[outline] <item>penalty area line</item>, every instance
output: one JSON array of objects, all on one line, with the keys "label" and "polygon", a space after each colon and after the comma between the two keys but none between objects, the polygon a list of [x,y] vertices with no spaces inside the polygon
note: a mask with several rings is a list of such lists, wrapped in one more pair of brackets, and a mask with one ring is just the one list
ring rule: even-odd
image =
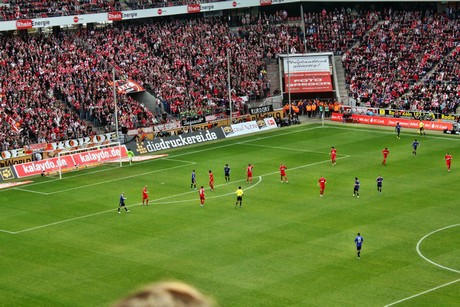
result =
[{"label": "penalty area line", "polygon": [[[60,224],[68,222],[86,218],[114,211],[113,209],[103,211],[72,218],[51,223],[17,231],[12,231],[0,230],[0,232],[3,232],[11,234],[17,234],[39,229]],[[153,200],[152,201],[160,204],[173,203],[177,201],[165,202],[157,202],[159,201],[169,199],[175,197],[189,194],[197,192],[195,191],[188,191],[183,193],[167,196]],[[324,163],[331,161],[329,160],[325,160],[298,166],[289,169],[292,170],[300,169]],[[257,176],[255,177],[259,177],[259,181],[245,190],[247,190],[251,188],[256,186],[262,182],[262,177],[269,176],[274,174],[278,174],[278,171],[275,172],[269,173]],[[242,180],[233,181],[218,185],[216,187],[239,182],[243,182],[247,179],[240,179]],[[142,203],[136,203],[127,207],[136,207],[142,205]],[[347,155],[342,157],[337,158],[337,160],[352,157]],[[229,193],[221,196],[231,195],[234,193]],[[177,202],[191,201],[189,200],[182,200]],[[214,198],[221,197],[216,195],[212,197]],[[148,173],[153,173],[152,171]]]},{"label": "penalty area line", "polygon": [[15,234],[15,232],[5,230],[1,229],[0,228],[0,232],[11,234]]},{"label": "penalty area line", "polygon": [[[17,231],[9,231],[0,229],[0,233],[1,232],[12,234],[18,234],[35,230],[52,226],[69,222],[82,219],[99,215],[115,211],[118,207],[114,209],[110,209],[81,216],[76,217],[50,223],[21,230]],[[198,191],[189,191],[187,192],[178,194],[164,197],[153,200],[156,204],[158,200],[162,200],[186,194],[195,193]],[[137,203],[126,207],[130,208],[140,206],[143,204],[141,203]],[[255,185],[251,186],[254,187],[259,184],[262,180],[262,176],[259,176],[259,181]],[[230,195],[234,193],[230,193],[222,196]],[[163,204],[162,202],[158,202],[158,204]],[[183,202],[187,200],[183,200],[179,202]],[[238,181],[244,181],[243,179]],[[235,181],[231,183],[239,182]],[[224,185],[226,184],[221,184]]]},{"label": "penalty area line", "polygon": [[80,189],[104,184],[123,180],[123,181],[127,179],[134,178],[151,174],[169,170],[183,167],[188,166],[191,164],[187,164],[185,165],[180,165],[168,168],[157,170],[142,173],[124,177],[120,178],[117,178],[109,180],[101,181],[96,183],[84,185],[82,185],[70,188],[60,190],[53,192],[48,193],[47,195],[51,195],[66,192],[68,191]]},{"label": "penalty area line", "polygon": [[383,307],[389,307],[411,299],[425,294],[439,289],[450,285],[456,283],[460,281],[460,279],[458,279],[453,281],[452,281],[436,287],[430,289],[419,293],[405,298],[394,302],[386,305]]},{"label": "penalty area line", "polygon": [[12,189],[17,190],[25,192],[38,194],[43,195],[50,195],[49,193],[36,191],[22,188],[17,188],[17,187]]}]

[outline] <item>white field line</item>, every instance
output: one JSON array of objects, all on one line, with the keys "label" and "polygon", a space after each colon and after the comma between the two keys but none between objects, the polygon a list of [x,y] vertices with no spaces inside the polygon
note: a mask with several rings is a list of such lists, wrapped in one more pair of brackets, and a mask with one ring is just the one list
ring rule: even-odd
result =
[{"label": "white field line", "polygon": [[[275,135],[267,136],[236,143],[222,145],[200,150],[192,151],[177,155],[175,157],[197,153],[225,147],[233,146],[236,144],[241,144],[285,135],[294,133],[298,133],[310,130],[317,129],[323,127],[311,127],[309,128],[281,133]],[[90,186],[102,184],[119,180],[123,180],[127,178],[131,178],[161,171],[172,169],[171,167],[166,169],[156,170],[154,171],[111,180],[101,182],[96,184],[81,186],[49,193],[38,192],[31,190],[21,189],[21,191],[41,193],[45,195],[50,195]],[[13,234],[17,234],[23,232],[33,230],[58,224],[71,221],[93,216],[113,211],[111,210],[105,210],[107,211],[98,212],[83,216],[73,218],[48,224],[14,232],[6,230],[0,230],[2,232]],[[312,166],[323,163],[329,162],[329,160],[325,160],[296,167],[289,169],[293,170]],[[189,164],[183,166],[194,164],[197,162],[173,159],[173,158],[169,156],[161,159],[184,162]],[[189,193],[191,192],[185,192],[187,193],[178,194],[158,199],[156,200],[160,200],[178,196]],[[49,182],[41,182],[39,183],[31,184],[27,186],[42,184],[46,184]],[[279,172],[275,172],[269,173],[261,176],[277,174]],[[97,170],[91,173],[103,172],[108,170]],[[343,157],[339,157],[338,159],[347,158],[351,156],[345,156]],[[136,206],[141,204],[130,205],[130,207]],[[182,166],[177,166],[172,168],[184,167]],[[151,161],[142,161],[146,163]],[[81,176],[90,174],[82,174]],[[67,179],[72,177],[62,178]],[[239,181],[233,181],[234,183]]]},{"label": "white field line", "polygon": [[[300,169],[328,162],[330,162],[330,160],[322,160],[324,161],[320,161],[289,168],[288,171]],[[162,202],[156,204],[161,204],[180,203],[189,201],[191,200],[176,200],[178,201]],[[235,193],[231,192],[233,193],[230,193],[219,195],[208,197],[206,197],[206,199],[210,199],[217,198],[224,196],[232,195]],[[275,172],[267,173],[259,176],[259,178],[270,176],[275,174],[279,174],[279,170]],[[252,185],[247,188],[244,189],[248,190],[259,184],[262,180],[259,180],[256,184]],[[351,157],[352,156],[346,156],[338,158],[337,159],[337,160],[344,159]],[[227,182],[229,183],[233,183],[242,181],[246,181],[246,179],[242,179],[237,181]],[[221,184],[215,187],[226,185],[227,183],[223,184]],[[177,194],[180,195],[187,194],[191,192],[185,192],[187,193]],[[176,196],[178,195],[173,195]]]},{"label": "white field line", "polygon": [[[13,232],[14,231],[8,231],[4,230],[3,232],[13,234],[17,234],[29,231],[51,226],[85,218],[94,216],[114,211],[114,209],[109,209],[111,210],[107,210],[86,215],[55,222],[22,230]],[[312,166],[328,162],[331,160],[324,160],[316,162],[295,167],[288,169],[290,170],[294,170]],[[197,191],[187,191],[187,192],[176,194],[153,200],[156,204],[160,200],[162,200],[184,195],[194,193]],[[277,171],[265,174],[259,176],[259,182],[252,186],[253,188],[257,185],[262,181],[262,177],[268,176],[280,173]],[[247,180],[242,178],[241,180],[229,182],[216,186],[216,187],[234,183]],[[179,200],[181,201],[163,202],[164,204],[169,203],[173,203],[186,202],[190,200]],[[217,195],[212,198],[230,195],[234,193],[228,193],[224,195]],[[131,205],[128,207],[133,207],[138,206],[143,204],[139,203],[137,204]],[[337,159],[343,159],[351,156],[347,156],[343,157]],[[251,186],[245,189],[251,188]],[[159,202],[159,204],[163,204],[163,203]]]},{"label": "white field line", "polygon": [[408,300],[425,294],[436,290],[450,285],[460,281],[460,279],[458,279],[447,283],[430,289],[419,293],[403,299],[397,301],[386,305],[384,306],[387,307],[392,306]]},{"label": "white field line", "polygon": [[310,130],[319,129],[323,127],[309,127],[311,128],[307,128],[293,131],[289,131],[272,135],[264,136],[265,137],[252,138],[248,140],[235,143],[227,144],[199,150],[192,151],[188,151],[180,154],[175,155],[174,157],[184,156],[187,155],[194,154],[206,151],[223,148],[242,144],[249,143],[265,139],[273,138],[295,133],[299,133]]},{"label": "white field line", "polygon": [[436,230],[429,233],[420,239],[416,246],[416,250],[419,256],[428,262],[443,269],[445,269],[453,272],[460,273],[460,270],[453,269],[439,264],[429,259],[422,254],[420,250],[420,246],[423,241],[428,237],[435,233],[442,231],[449,228],[460,226],[460,224],[455,224],[453,225],[447,226]]},{"label": "white field line", "polygon": [[164,169],[156,170],[133,175],[124,177],[122,178],[117,178],[110,180],[101,181],[96,183],[84,185],[80,185],[76,187],[69,188],[60,190],[59,191],[44,193],[46,192],[38,192],[21,188],[15,188],[13,189],[34,193],[39,193],[43,195],[52,195],[60,193],[78,189],[95,186],[108,183],[122,180],[141,176],[169,170],[183,167],[191,165],[196,164],[196,162],[189,162],[187,163],[189,164],[176,166]]},{"label": "white field line", "polygon": [[[284,150],[296,151],[312,153],[318,154],[329,155],[329,152],[320,151],[316,151],[301,149],[296,148],[278,147],[266,145],[252,144],[247,144],[247,143],[243,145],[245,145],[257,147],[270,148]],[[340,155],[339,153],[338,155]]]},{"label": "white field line", "polygon": [[[194,199],[182,200],[175,201],[159,202],[155,201],[155,204],[165,204],[180,203],[197,200],[195,198]],[[206,200],[211,199],[219,198],[231,195],[235,195],[235,192],[231,192],[229,193],[221,194],[213,196],[210,197],[206,196]],[[262,182],[262,177],[264,176],[258,176],[259,180],[254,184],[244,189],[244,191],[250,190],[258,185]],[[247,179],[242,179],[236,181],[223,183],[225,184],[216,185],[216,187],[218,187],[239,182],[243,182]],[[179,195],[175,195],[171,196],[160,198],[160,200],[174,197]],[[192,193],[197,193],[197,191],[190,191],[190,192],[179,194],[180,195]]]},{"label": "white field line", "polygon": [[[227,144],[199,150],[192,151],[188,151],[184,153],[175,155],[174,157],[170,156],[162,158],[157,158],[160,159],[188,163],[188,165],[196,164],[196,162],[190,161],[179,160],[173,158],[188,155],[194,154],[206,151],[228,147],[236,145],[232,142],[231,144]],[[265,139],[272,138],[286,135],[294,133],[298,133],[310,130],[322,128],[323,127],[310,127],[308,128],[292,131],[287,131],[282,133],[278,133],[274,135],[267,136],[240,142],[236,144],[239,144],[247,143]],[[71,179],[72,178],[82,176],[88,176],[88,175],[101,172],[111,171],[114,169],[101,169],[86,173],[74,175],[70,177],[65,177],[61,179],[57,178],[55,179],[51,179],[50,181]],[[109,181],[103,181],[97,184],[105,184],[103,183],[119,180],[123,180],[126,178],[132,178],[137,176],[141,176],[149,173],[142,173],[144,174],[133,175],[133,176],[116,179]],[[49,180],[45,182],[41,182],[33,183],[27,185],[28,187],[36,185],[48,184]],[[49,193],[45,193],[42,195],[50,195],[67,191],[70,189]],[[144,163],[148,163],[153,160],[147,160],[140,162],[136,163],[134,166]],[[30,192],[32,193],[36,191],[25,189],[21,189],[21,191]],[[91,186],[92,185],[86,185],[73,188],[74,189]],[[0,193],[8,190],[10,189],[0,190]],[[168,169],[158,170],[159,171],[167,170]],[[158,171],[153,171],[153,173]]]},{"label": "white field line", "polygon": [[[416,250],[419,256],[428,262],[443,269],[445,269],[453,272],[460,273],[460,270],[453,269],[445,266],[443,266],[429,259],[422,254],[420,250],[420,246],[423,241],[428,237],[435,233],[442,231],[449,228],[460,226],[460,224],[455,224],[453,225],[447,226],[433,231],[427,234],[421,238],[418,242],[416,246]],[[452,284],[460,281],[460,279],[458,279],[442,285],[441,285],[408,297],[389,304],[384,307],[395,305],[402,302],[422,295],[436,290]]]},{"label": "white field line", "polygon": [[[39,229],[69,222],[99,215],[106,213],[112,212],[116,212],[118,208],[114,209],[110,209],[81,216],[58,221],[51,223],[33,227],[17,231],[13,231],[1,230],[0,231],[11,234],[17,234],[26,232]],[[173,202],[166,202],[162,203],[156,201],[171,198],[179,196],[193,193],[197,193],[197,191],[189,191],[187,192],[181,193],[160,198],[153,200],[156,204],[160,204],[175,203]],[[247,190],[256,186],[262,181],[262,176],[259,176],[259,180],[255,185],[251,186],[246,189]],[[142,205],[142,203],[137,203],[132,205],[126,206],[130,208],[135,207]],[[245,179],[237,181],[230,182],[216,186],[216,187],[225,185],[245,180]],[[219,196],[227,196],[235,193],[229,193]],[[182,200],[176,202],[186,202],[191,200]]]},{"label": "white field line", "polygon": [[16,187],[12,189],[26,192],[33,193],[34,193],[42,195],[49,195],[49,193],[37,191],[21,188]]},{"label": "white field line", "polygon": [[193,164],[197,164],[196,162],[183,160],[168,158],[161,158],[164,160],[179,162],[184,163]]},{"label": "white field line", "polygon": [[[49,180],[45,182],[38,182],[27,184],[27,186],[32,186],[46,184],[52,181],[66,180],[71,179],[77,177],[86,176],[102,172],[112,171],[115,169],[113,168],[109,168],[105,169],[96,169],[90,172],[72,175],[73,176],[67,176],[60,179],[57,177],[53,178],[48,176]],[[191,164],[197,164],[195,163],[197,162],[172,159],[166,156],[164,157],[160,157],[155,159],[169,160],[186,163]],[[148,159],[150,160],[146,160],[135,163],[134,166],[136,166],[140,164],[147,163],[152,161],[152,159]],[[23,191],[31,192],[35,191],[23,189]],[[0,192],[2,192],[7,190],[9,189],[3,189],[5,190],[0,190]],[[123,167],[127,167],[130,165],[126,165]]]},{"label": "white field line", "polygon": [[11,231],[0,229],[0,232],[11,234],[15,234],[16,233]]}]

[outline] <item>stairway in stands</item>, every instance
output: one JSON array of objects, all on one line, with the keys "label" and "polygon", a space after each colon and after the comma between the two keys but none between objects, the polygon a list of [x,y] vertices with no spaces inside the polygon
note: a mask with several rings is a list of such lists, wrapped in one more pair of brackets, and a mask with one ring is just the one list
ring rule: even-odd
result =
[{"label": "stairway in stands", "polygon": [[267,77],[270,83],[271,89],[270,91],[272,95],[275,90],[280,89],[280,81],[279,70],[279,66],[276,60],[270,60],[267,64]]},{"label": "stairway in stands", "polygon": [[349,99],[348,90],[346,86],[345,79],[345,74],[342,61],[342,57],[340,56],[334,56],[334,60],[336,69],[337,81],[337,87],[340,93],[339,101],[343,104],[348,105],[349,105]]}]

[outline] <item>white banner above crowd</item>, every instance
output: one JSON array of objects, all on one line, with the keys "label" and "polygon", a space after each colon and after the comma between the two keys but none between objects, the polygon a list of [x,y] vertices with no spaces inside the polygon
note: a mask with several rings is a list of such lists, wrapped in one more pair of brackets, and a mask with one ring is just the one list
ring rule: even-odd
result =
[{"label": "white banner above crowd", "polygon": [[93,23],[104,23],[116,21],[129,20],[145,18],[149,18],[188,14],[205,13],[226,10],[238,10],[244,8],[263,6],[267,6],[279,4],[300,3],[302,0],[236,0],[234,1],[214,2],[203,4],[193,4],[155,8],[140,10],[116,11],[92,14],[76,15],[30,19],[19,16],[17,20],[7,21],[0,22],[0,31],[21,30],[34,29],[48,27],[66,26]]}]

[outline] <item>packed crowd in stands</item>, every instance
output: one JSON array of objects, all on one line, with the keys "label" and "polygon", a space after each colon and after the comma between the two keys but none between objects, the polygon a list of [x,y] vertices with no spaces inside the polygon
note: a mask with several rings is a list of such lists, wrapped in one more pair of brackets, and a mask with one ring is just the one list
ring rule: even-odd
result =
[{"label": "packed crowd in stands", "polygon": [[[267,54],[261,42],[256,40],[263,37],[254,32],[243,35],[232,33],[223,19],[196,19],[191,20],[177,20],[141,25],[122,26],[101,31],[80,34],[80,38],[88,43],[96,54],[118,68],[123,75],[133,78],[159,98],[162,108],[174,116],[193,115],[203,115],[213,111],[225,110],[228,103],[227,68],[227,50],[230,50],[230,59],[232,82],[232,96],[235,101],[234,110],[242,109],[242,101],[237,97],[253,95],[259,99],[269,95],[270,87],[266,77],[266,65],[263,59]],[[279,50],[279,41],[275,39],[272,44],[274,49]],[[277,29],[271,29],[272,34]]]},{"label": "packed crowd in stands", "polygon": [[[381,21],[369,31],[358,45],[344,54],[343,61],[346,73],[346,81],[349,87],[349,91],[358,102],[370,106],[412,109],[439,110],[430,99],[426,101],[416,100],[411,101],[405,98],[411,87],[422,79],[434,69],[435,74],[440,68],[445,73],[450,74],[449,70],[455,68],[455,64],[436,67],[444,58],[450,54],[459,43],[460,21],[456,18],[449,18],[444,14],[439,14],[431,12],[407,11],[401,12],[388,10],[382,16]],[[453,104],[449,111],[455,111]],[[442,90],[442,86],[437,89]],[[442,94],[440,90],[437,94]],[[456,99],[458,104],[458,95]]]},{"label": "packed crowd in stands", "polygon": [[453,52],[444,58],[433,73],[428,75],[419,83],[414,85],[411,90],[408,101],[411,100],[411,109],[427,109],[444,114],[448,114],[455,113],[460,103],[460,45],[458,45]]},{"label": "packed crowd in stands", "polygon": [[[26,38],[16,37],[2,37],[1,42],[4,47],[1,51],[0,71],[1,79],[0,91],[2,95],[0,107],[4,115],[2,120],[6,122],[6,116],[13,120],[15,127],[5,124],[1,126],[1,134],[2,148],[15,148],[32,143],[53,142],[60,140],[76,138],[91,135],[94,131],[89,123],[93,121],[97,126],[114,124],[113,96],[106,83],[110,75],[110,71],[104,68],[96,59],[94,55],[89,54],[82,48],[77,48],[70,36],[57,37],[53,35],[47,36],[40,35]],[[135,126],[138,120],[144,123],[153,116],[149,113],[136,102],[125,95],[118,97],[120,102],[119,106],[120,124],[129,127]]]},{"label": "packed crowd in stands", "polygon": [[379,21],[380,17],[379,12],[368,11],[360,12],[343,8],[328,12],[324,9],[320,12],[312,12],[304,13],[305,31],[307,50],[310,52],[333,52],[337,55],[341,55],[353,47],[356,43],[360,42],[366,33]]},{"label": "packed crowd in stands", "polygon": [[[233,32],[225,18],[197,18],[185,20],[154,21],[140,25],[118,25],[96,30],[82,30],[78,32],[31,36],[25,38],[4,36],[0,42],[4,47],[0,52],[0,108],[17,126],[21,132],[17,133],[3,120],[0,130],[2,150],[19,147],[32,142],[50,142],[94,134],[90,124],[114,128],[114,99],[112,90],[108,83],[112,78],[111,66],[116,68],[118,78],[130,78],[142,85],[157,97],[160,108],[179,118],[190,115],[200,115],[224,111],[228,105],[227,70],[227,50],[230,58],[233,110],[244,112],[241,96],[250,96],[260,99],[271,95],[272,89],[267,77],[267,62],[285,52],[289,41],[290,53],[304,52],[303,35],[299,22],[293,24],[285,11],[279,11],[272,15],[242,16],[242,27]],[[459,23],[457,19],[430,12],[358,11],[339,9],[330,12],[304,13],[307,51],[332,51],[343,56],[346,80],[351,94],[359,102],[371,106],[437,110],[446,113],[454,112],[459,104]],[[119,125],[131,128],[149,125],[163,117],[155,117],[149,109],[126,95],[117,95]],[[301,113],[308,107],[303,104]]]}]

